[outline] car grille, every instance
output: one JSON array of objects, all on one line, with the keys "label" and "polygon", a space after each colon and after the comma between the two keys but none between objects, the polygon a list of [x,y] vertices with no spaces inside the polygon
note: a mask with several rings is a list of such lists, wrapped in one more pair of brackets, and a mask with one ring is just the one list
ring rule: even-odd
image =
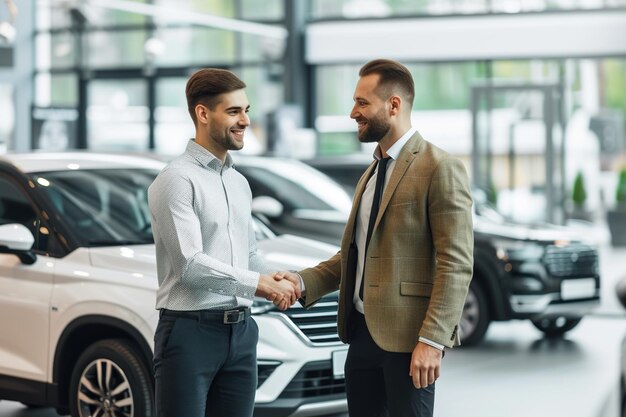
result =
[{"label": "car grille", "polygon": [[257,385],[257,389],[266,381],[281,363],[277,361],[267,361],[259,360],[257,365],[258,371]]},{"label": "car grille", "polygon": [[562,247],[551,245],[546,248],[544,258],[544,262],[550,274],[557,277],[586,277],[595,276],[598,271],[598,255],[596,250],[586,245],[570,245]]},{"label": "car grille", "polygon": [[316,304],[308,310],[303,308],[298,302],[284,313],[302,332],[313,344],[335,343],[340,342],[337,332],[337,328],[336,323],[337,319],[338,293],[336,292],[324,297]]},{"label": "car grille", "polygon": [[345,393],[345,379],[341,378],[335,379],[333,376],[332,365],[331,361],[316,361],[307,363],[296,375],[281,394],[279,398],[308,398],[328,395]]}]

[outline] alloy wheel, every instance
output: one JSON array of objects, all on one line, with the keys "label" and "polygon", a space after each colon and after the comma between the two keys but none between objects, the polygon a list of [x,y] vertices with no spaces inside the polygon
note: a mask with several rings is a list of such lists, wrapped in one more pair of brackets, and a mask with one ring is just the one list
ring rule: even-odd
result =
[{"label": "alloy wheel", "polygon": [[133,394],[127,377],[123,370],[114,362],[108,359],[97,359],[89,364],[84,370],[81,376],[78,391],[78,408],[80,417],[134,417],[133,400]]}]

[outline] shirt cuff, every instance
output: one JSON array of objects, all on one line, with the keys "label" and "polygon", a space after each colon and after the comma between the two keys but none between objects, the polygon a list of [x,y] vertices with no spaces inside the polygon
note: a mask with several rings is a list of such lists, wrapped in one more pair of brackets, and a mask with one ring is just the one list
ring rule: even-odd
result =
[{"label": "shirt cuff", "polygon": [[239,291],[237,295],[248,299],[252,300],[256,292],[260,278],[260,273],[253,271],[244,270],[240,270],[237,278],[241,286]]},{"label": "shirt cuff", "polygon": [[435,342],[431,340],[420,336],[418,340],[423,343],[427,344],[432,347],[436,348],[442,351],[444,350],[445,346],[441,344]]},{"label": "shirt cuff", "polygon": [[300,281],[301,294],[304,295],[305,293],[305,285],[304,281],[302,277],[299,273],[298,271],[293,270],[289,272],[291,272],[295,274],[299,277]]}]

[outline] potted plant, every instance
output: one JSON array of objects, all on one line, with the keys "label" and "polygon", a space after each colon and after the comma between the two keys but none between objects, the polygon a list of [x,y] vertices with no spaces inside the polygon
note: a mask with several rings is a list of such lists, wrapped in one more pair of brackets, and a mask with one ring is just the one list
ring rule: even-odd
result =
[{"label": "potted plant", "polygon": [[614,209],[608,211],[607,216],[608,224],[611,234],[611,241],[613,246],[626,246],[626,167],[620,171],[618,181],[616,192],[616,204]]},{"label": "potted plant", "polygon": [[571,198],[572,206],[569,215],[570,218],[590,221],[592,220],[592,214],[586,209],[586,201],[587,195],[583,172],[579,170],[574,181]]}]

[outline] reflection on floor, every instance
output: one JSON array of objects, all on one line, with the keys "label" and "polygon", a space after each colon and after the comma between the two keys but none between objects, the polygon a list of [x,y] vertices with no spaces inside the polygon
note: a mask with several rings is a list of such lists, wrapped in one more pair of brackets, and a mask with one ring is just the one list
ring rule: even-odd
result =
[{"label": "reflection on floor", "polygon": [[[601,249],[602,305],[594,315],[587,317],[563,339],[546,340],[529,322],[492,323],[484,343],[476,347],[455,349],[448,352],[444,360],[441,379],[437,382],[435,416],[443,417],[620,417],[620,390],[619,375],[622,361],[623,343],[626,336],[626,312],[617,301],[614,292],[616,281],[626,276],[626,248],[620,249],[606,247]],[[58,417],[52,409],[28,409],[18,403],[2,401],[0,407],[0,417]]]},{"label": "reflection on floor", "polygon": [[542,338],[530,323],[520,322],[493,325],[484,344],[478,347],[453,350],[446,356],[441,378],[437,387],[436,416],[541,417],[619,417],[619,364],[621,360],[621,348],[626,332],[626,318],[588,317],[564,339],[550,340]]}]

